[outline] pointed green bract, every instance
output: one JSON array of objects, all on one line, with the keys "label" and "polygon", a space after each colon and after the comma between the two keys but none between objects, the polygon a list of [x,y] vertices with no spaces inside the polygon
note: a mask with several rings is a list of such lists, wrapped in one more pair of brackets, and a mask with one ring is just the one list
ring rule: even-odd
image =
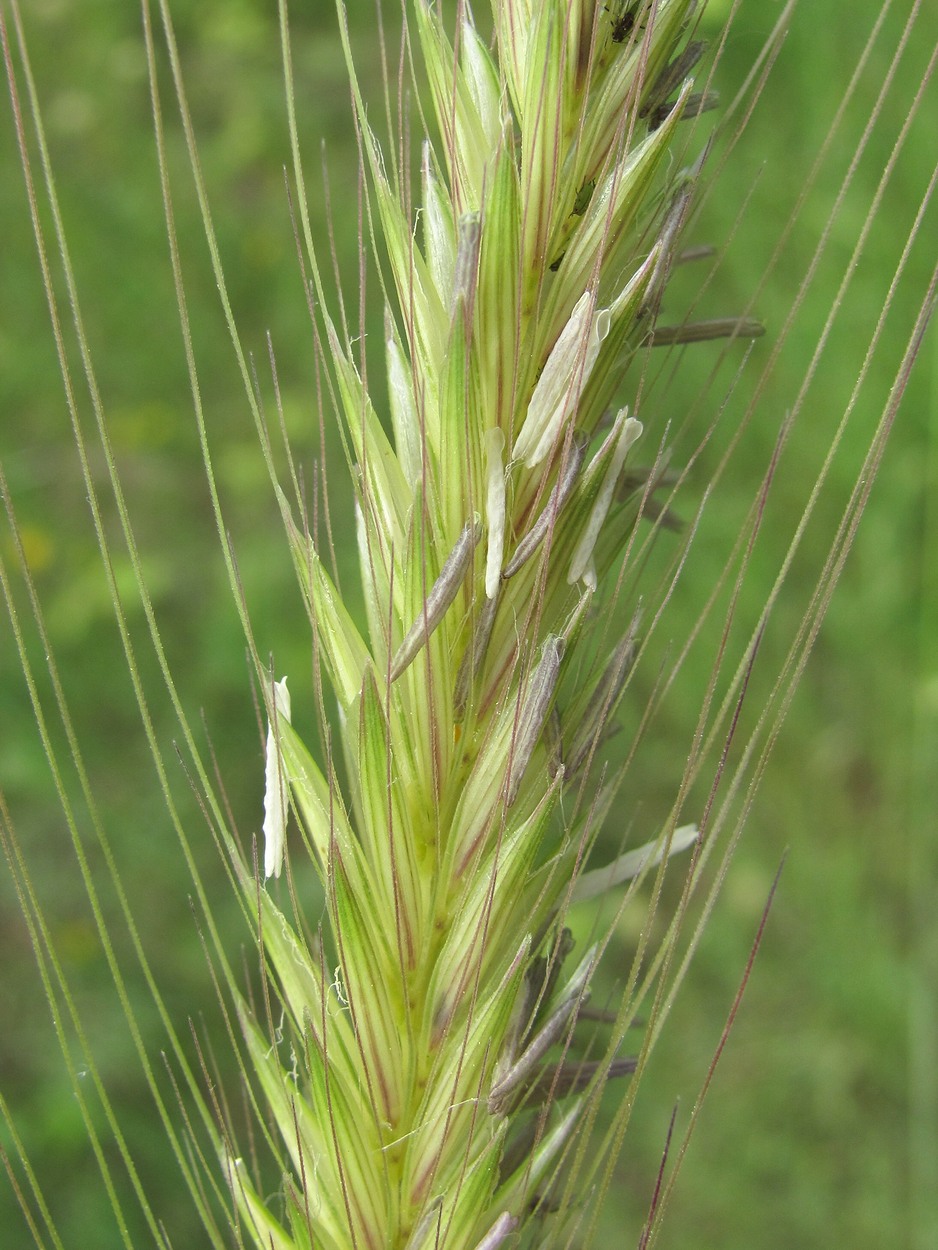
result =
[{"label": "pointed green bract", "polygon": [[311,539],[299,531],[293,522],[285,501],[283,501],[284,512],[294,565],[310,612],[332,687],[342,705],[347,708],[357,696],[366,667],[370,659],[370,653],[316,551]]}]

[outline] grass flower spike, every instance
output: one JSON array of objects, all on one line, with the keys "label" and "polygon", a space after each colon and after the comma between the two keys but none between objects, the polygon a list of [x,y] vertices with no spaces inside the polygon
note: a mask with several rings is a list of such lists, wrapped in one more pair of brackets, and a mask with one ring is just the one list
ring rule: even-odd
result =
[{"label": "grass flower spike", "polygon": [[[338,400],[353,455],[360,571],[368,615],[368,637],[359,634],[321,563],[313,538],[288,516],[295,561],[340,719],[342,770],[331,754],[322,773],[291,725],[285,681],[275,683],[267,756],[264,877],[279,874],[287,787],[327,898],[328,924],[319,941],[308,944],[264,893],[260,927],[287,1024],[273,1044],[244,1010],[249,1045],[280,1132],[284,1179],[279,1211],[265,1208],[244,1167],[228,1158],[229,1179],[244,1223],[258,1247],[481,1247],[519,1236],[546,1195],[585,1110],[607,1078],[632,1071],[632,1059],[587,1060],[576,1021],[588,997],[596,948],[569,970],[562,919],[589,843],[591,824],[563,812],[626,681],[635,639],[605,641],[596,604],[639,524],[641,491],[625,489],[624,466],[644,426],[621,403],[626,366],[651,333],[696,172],[675,164],[674,134],[693,90],[686,36],[695,6],[687,0],[641,4],[627,35],[622,14],[591,0],[495,0],[493,50],[481,40],[467,6],[460,4],[454,42],[438,8],[417,0],[409,34],[424,61],[439,141],[424,143],[418,234],[407,212],[408,187],[391,179],[352,71],[360,137],[388,265],[387,364],[393,446],[342,331],[322,313]],[[578,878],[582,897],[601,893],[694,841],[686,829]],[[612,676],[578,715],[575,684],[598,640]]]}]

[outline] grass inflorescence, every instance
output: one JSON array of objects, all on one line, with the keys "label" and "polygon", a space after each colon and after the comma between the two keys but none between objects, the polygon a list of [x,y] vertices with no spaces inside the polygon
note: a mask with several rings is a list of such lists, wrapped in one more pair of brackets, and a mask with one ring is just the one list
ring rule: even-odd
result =
[{"label": "grass inflorescence", "polygon": [[[358,630],[323,562],[304,498],[282,509],[324,672],[340,713],[322,771],[291,724],[285,680],[270,684],[265,877],[280,875],[289,796],[326,896],[328,922],[312,948],[262,892],[260,934],[287,1023],[282,1043],[245,1015],[252,1054],[283,1140],[285,1223],[266,1210],[239,1161],[229,1158],[231,1188],[258,1244],[495,1246],[559,1204],[564,1222],[578,1217],[571,1184],[579,1130],[607,1080],[632,1074],[638,1059],[618,1052],[652,976],[643,971],[603,1032],[580,1021],[602,942],[570,956],[563,917],[574,902],[635,879],[696,840],[697,828],[670,823],[604,869],[590,862],[591,845],[619,789],[601,770],[602,744],[626,689],[639,640],[637,568],[665,513],[650,504],[667,466],[667,428],[651,429],[651,468],[636,473],[633,448],[645,432],[637,409],[643,352],[653,345],[658,309],[680,247],[701,164],[679,136],[681,122],[710,106],[691,78],[704,44],[688,41],[696,6],[683,0],[644,6],[631,28],[605,6],[565,2],[492,4],[493,44],[481,39],[468,6],[459,5],[452,36],[439,10],[418,2],[408,12],[407,46],[436,125],[421,146],[419,211],[412,213],[407,159],[380,151],[345,40],[367,185],[367,216],[382,251],[388,420],[366,386],[346,328],[330,318],[313,241],[306,239],[320,328],[320,351],[346,435],[367,631]],[[670,337],[669,341],[760,332],[749,318]],[[608,610],[627,612],[622,639],[608,625]]]}]

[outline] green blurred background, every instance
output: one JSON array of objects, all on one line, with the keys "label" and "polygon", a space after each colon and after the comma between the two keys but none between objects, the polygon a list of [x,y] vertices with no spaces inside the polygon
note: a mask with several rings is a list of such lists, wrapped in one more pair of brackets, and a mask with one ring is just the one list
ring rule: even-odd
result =
[{"label": "green blurred background", "polygon": [[[932,1247],[938,1244],[938,958],[936,812],[938,808],[938,478],[936,337],[932,328],[913,376],[854,551],[755,805],[721,899],[643,1086],[597,1236],[600,1247],[637,1243],[673,1103],[682,1128],[716,1046],[778,861],[790,851],[756,970],[691,1144],[660,1244],[669,1247]],[[262,761],[244,642],[224,573],[200,457],[167,256],[138,6],[116,0],[31,0],[24,13],[62,207],[108,421],[163,637],[191,723],[204,716],[237,824],[245,836],[258,827]],[[190,903],[191,886],[146,746],[97,553],[57,365],[7,107],[0,132],[0,454],[97,799],[147,950],[181,1033],[190,1017],[219,1039],[218,1013]],[[319,449],[314,360],[282,174],[288,156],[275,5],[265,0],[172,0],[214,217],[242,338],[267,378],[265,332],[272,333],[288,431],[310,477]],[[0,782],[38,894],[151,1202],[176,1247],[203,1240],[148,1100],[89,912],[32,715],[7,620],[0,627]],[[702,312],[736,313],[759,286],[882,5],[803,4],[751,123],[706,202],[691,242],[729,242]],[[298,717],[310,714],[309,645],[285,545],[217,299],[167,79],[165,107],[195,346],[218,479],[257,640],[291,674]],[[771,370],[753,419],[708,509],[661,639],[677,650],[726,562],[786,414],[793,406],[881,175],[938,39],[938,17],[919,19],[846,196],[836,212],[815,279]],[[736,651],[753,626],[849,398],[912,220],[935,166],[938,91],[929,83],[784,455],[737,612]],[[67,1247],[120,1245],[54,1035],[8,875],[0,883],[0,1081]],[[932,206],[910,256],[826,490],[768,630],[751,689],[750,728],[797,628],[887,395],[935,262],[938,215]],[[690,516],[780,336],[913,5],[893,4],[822,168],[755,308],[768,326],[687,489]],[[307,0],[291,8],[297,95],[315,232],[326,237],[319,145],[325,141],[339,263],[351,292],[357,277],[356,157],[335,16],[327,0]],[[704,630],[650,734],[630,793],[654,829],[678,783],[719,634],[719,617]],[[157,731],[213,907],[235,950],[244,940],[222,869],[172,746],[180,734],[148,646],[126,556],[114,559]],[[701,346],[682,357],[662,418],[679,420],[700,396],[708,420],[730,387],[740,350],[710,379],[717,351]],[[744,4],[717,71],[723,99],[733,98],[781,5]],[[164,1042],[102,872],[102,898],[156,1063]],[[362,3],[350,15],[365,82],[376,82],[375,11]],[[13,1248],[32,1244],[9,1187],[0,1188],[0,1242]],[[335,508],[347,518],[338,442],[328,431]],[[25,626],[42,699],[51,699],[40,639]],[[151,1244],[124,1179],[119,1180],[135,1245]],[[694,298],[694,277],[682,271],[673,301]],[[116,511],[105,503],[105,526],[116,541]],[[92,868],[103,866],[84,817]],[[97,453],[91,468],[104,491],[104,467]],[[4,530],[3,560],[16,563]]]}]

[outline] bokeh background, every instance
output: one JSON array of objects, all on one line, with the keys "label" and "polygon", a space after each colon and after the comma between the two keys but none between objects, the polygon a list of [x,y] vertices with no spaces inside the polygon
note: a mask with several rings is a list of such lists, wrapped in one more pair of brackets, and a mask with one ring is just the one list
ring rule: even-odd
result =
[{"label": "bokeh background", "polygon": [[[762,951],[689,1149],[660,1244],[669,1247],[932,1247],[938,1243],[938,839],[938,474],[936,337],[931,329],[913,375],[853,553],[757,798],[721,898],[642,1088],[596,1241],[602,1247],[637,1243],[674,1102],[682,1129],[715,1049],[778,863],[789,852]],[[258,825],[263,761],[243,637],[227,584],[202,468],[167,255],[139,11],[124,0],[31,0],[23,9],[57,184],[107,419],[167,653],[190,721],[211,738],[237,826],[248,836]],[[831,212],[913,6],[817,2],[801,6],[750,125],[708,197],[691,241],[726,245],[701,311],[732,314],[751,299],[767,327],[687,488],[691,515],[778,341],[817,245],[829,231],[819,265],[730,465],[709,505],[661,641],[678,649],[726,563],[787,411],[792,410],[883,171],[938,42],[938,17],[920,14],[845,197]],[[190,901],[191,886],[147,748],[97,551],[59,374],[7,106],[0,129],[0,456],[93,787],[137,923],[174,1020],[218,1031],[218,1014]],[[172,0],[205,176],[242,339],[268,377],[266,332],[271,333],[292,445],[310,473],[320,452],[313,355],[282,170],[289,161],[276,15],[272,0]],[[147,1192],[174,1245],[199,1246],[203,1238],[152,1110],[95,930],[32,713],[8,620],[0,624],[0,779],[5,805]],[[294,706],[309,715],[309,643],[279,522],[217,299],[168,80],[164,78],[169,150],[200,380],[221,493],[257,640],[294,679]],[[935,168],[938,90],[929,82],[787,445],[737,611],[737,645],[753,627],[850,396],[915,213]],[[67,1247],[121,1245],[62,1061],[9,874],[0,878],[0,1083]],[[750,695],[752,725],[801,619],[886,398],[938,254],[938,215],[932,206],[910,255],[823,496],[767,632]],[[323,0],[290,6],[298,104],[317,237],[327,232],[319,145],[328,166],[336,251],[349,291],[357,282],[356,152],[334,9]],[[180,733],[148,644],[127,556],[117,553],[114,568],[174,791],[219,923],[235,950],[246,941],[220,863],[173,747]],[[688,659],[648,737],[627,801],[662,816],[679,780],[719,635],[719,615]],[[742,357],[698,348],[683,355],[661,417],[675,419],[703,394],[716,410]],[[724,100],[733,98],[782,5],[743,4],[716,74]],[[126,937],[86,814],[79,821],[152,1056],[166,1044]],[[880,12],[884,22],[804,205],[797,203]],[[363,2],[350,16],[364,82],[377,81],[376,14]],[[0,1185],[0,1243],[32,1245],[9,1184]],[[24,624],[42,700],[52,708],[42,640]],[[338,439],[328,430],[335,509],[348,517]],[[132,1242],[151,1244],[117,1164]],[[761,279],[794,212],[794,223],[767,283]],[[694,299],[694,277],[682,272],[674,298]],[[704,22],[716,30],[725,5],[711,5]],[[117,539],[114,504],[105,502],[105,527]],[[12,572],[15,552],[5,530],[1,554]],[[95,451],[91,470],[104,490],[104,465]],[[14,604],[29,609],[14,575]]]}]

